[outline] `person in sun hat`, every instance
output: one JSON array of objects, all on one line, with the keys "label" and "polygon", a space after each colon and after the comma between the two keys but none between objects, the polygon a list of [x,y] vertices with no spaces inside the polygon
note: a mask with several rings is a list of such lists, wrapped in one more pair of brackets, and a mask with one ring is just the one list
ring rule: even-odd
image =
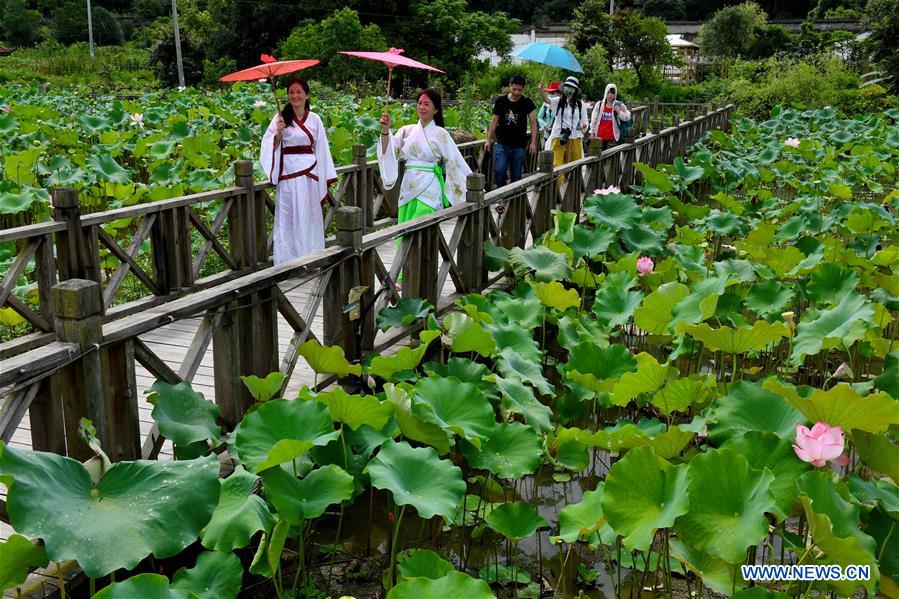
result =
[{"label": "person in sun hat", "polygon": [[590,131],[602,140],[602,149],[606,149],[609,145],[621,141],[626,136],[627,126],[632,116],[623,101],[617,100],[617,87],[610,82],[606,87],[601,101],[596,102],[592,112],[590,124]]},{"label": "person in sun hat", "polygon": [[[545,102],[549,104],[554,115],[554,120],[549,138],[549,147],[554,155],[554,163],[555,167],[583,158],[583,141],[584,134],[588,129],[589,121],[586,108],[581,99],[581,92],[578,79],[570,75],[561,85],[562,96],[551,98],[542,84],[538,87]],[[560,187],[564,178],[560,177],[557,182]]]},{"label": "person in sun hat", "polygon": [[[549,103],[544,102],[537,116],[538,123],[540,128],[542,139],[546,150],[550,150],[549,143],[549,137],[552,127],[555,115]],[[560,86],[560,81],[554,81],[544,90],[552,97],[556,97],[561,95]]]}]

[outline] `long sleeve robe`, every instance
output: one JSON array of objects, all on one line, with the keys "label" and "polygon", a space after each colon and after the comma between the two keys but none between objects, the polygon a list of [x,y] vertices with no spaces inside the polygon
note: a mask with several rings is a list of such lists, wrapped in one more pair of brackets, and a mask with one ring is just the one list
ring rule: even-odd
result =
[{"label": "long sleeve robe", "polygon": [[281,144],[274,143],[277,132],[277,114],[273,119],[264,135],[261,147],[260,161],[270,181],[277,186],[274,233],[274,263],[278,264],[324,249],[324,230],[321,204],[328,195],[328,186],[337,180],[336,170],[331,155],[325,129],[320,117],[307,110],[303,118],[297,118],[283,130]]},{"label": "long sleeve robe", "polygon": [[386,151],[382,152],[381,141],[376,145],[380,172],[385,188],[390,189],[396,184],[399,170],[399,161],[404,159],[406,166],[400,190],[399,207],[417,199],[435,211],[442,209],[441,186],[435,173],[413,167],[431,168],[442,160],[444,164],[446,200],[452,205],[465,201],[466,178],[471,171],[448,132],[431,121],[425,128],[419,123],[402,127],[394,134],[389,136]]}]

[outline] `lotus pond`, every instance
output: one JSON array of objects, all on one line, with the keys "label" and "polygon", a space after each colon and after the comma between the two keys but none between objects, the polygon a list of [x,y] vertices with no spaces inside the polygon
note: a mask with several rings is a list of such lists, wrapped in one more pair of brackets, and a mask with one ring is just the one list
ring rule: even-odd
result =
[{"label": "lotus pond", "polygon": [[[643,186],[628,193],[603,188],[586,200],[582,217],[556,212],[554,228],[528,250],[488,248],[491,270],[508,272],[509,289],[464,297],[456,310],[439,319],[424,301],[406,298],[377,315],[381,329],[412,326],[418,344],[359,363],[348,363],[341,350],[307,342],[299,350],[317,374],[338,374],[347,385],[280,399],[281,374],[244,380],[258,402],[233,433],[222,434],[216,406],[186,385],[153,385],[154,418],[175,447],[176,461],[107,463],[86,422],[83,435],[100,457],[88,467],[64,457],[4,447],[0,456],[0,479],[9,489],[8,510],[17,534],[0,547],[7,564],[4,587],[24,578],[29,568],[75,559],[87,576],[105,586],[96,597],[198,597],[342,595],[404,597],[728,596],[743,597],[899,595],[899,252],[896,222],[899,112],[843,120],[832,111],[776,111],[768,122],[736,121],[731,134],[712,133],[675,164],[643,171]],[[865,580],[753,582],[742,578],[744,564],[859,565],[870,568]]]}]

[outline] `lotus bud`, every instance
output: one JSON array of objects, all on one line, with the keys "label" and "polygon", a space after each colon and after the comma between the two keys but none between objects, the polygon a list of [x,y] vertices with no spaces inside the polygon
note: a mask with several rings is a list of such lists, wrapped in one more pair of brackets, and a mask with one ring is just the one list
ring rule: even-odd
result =
[{"label": "lotus bud", "polygon": [[648,274],[652,272],[654,268],[654,264],[651,258],[643,256],[639,258],[636,263],[636,269],[639,276],[643,276]]},{"label": "lotus bud", "polygon": [[831,377],[836,379],[852,377],[852,372],[847,363],[843,362],[834,372]]},{"label": "lotus bud", "polygon": [[781,315],[784,320],[785,323],[791,326],[794,324],[794,312],[790,311],[786,311],[788,312],[783,312]]},{"label": "lotus bud", "polygon": [[801,460],[811,464],[817,468],[823,467],[828,461],[844,466],[849,463],[849,459],[842,455],[844,447],[844,436],[839,426],[831,427],[825,422],[817,422],[811,430],[801,424],[796,424],[796,443],[792,445],[796,454]]}]

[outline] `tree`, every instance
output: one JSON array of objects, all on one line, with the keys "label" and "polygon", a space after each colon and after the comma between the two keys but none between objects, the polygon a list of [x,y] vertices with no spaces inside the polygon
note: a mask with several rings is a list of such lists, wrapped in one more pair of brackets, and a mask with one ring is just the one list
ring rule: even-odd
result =
[{"label": "tree", "polygon": [[612,64],[614,47],[611,31],[611,18],[608,14],[608,0],[584,0],[575,10],[573,19],[570,23],[570,42],[579,53],[583,53],[592,47],[598,44],[606,48],[610,66]]},{"label": "tree", "polygon": [[[372,79],[383,78],[385,70],[382,65],[340,55],[337,51],[351,47],[355,50],[370,50],[381,51],[387,49],[387,43],[378,26],[373,24],[363,27],[357,12],[349,8],[343,8],[333,13],[325,20],[298,27],[280,44],[277,57],[285,59],[311,57],[318,58],[322,62],[316,69],[316,79],[326,81],[333,84],[344,83],[350,79],[361,75]],[[353,40],[348,46],[347,40]]]},{"label": "tree", "polygon": [[27,47],[36,44],[40,39],[39,27],[41,23],[41,16],[40,12],[28,8],[24,0],[0,0],[0,37],[7,40],[13,46]]},{"label": "tree", "polygon": [[[56,40],[63,44],[87,41],[87,14],[86,3],[80,0],[69,0],[53,11],[53,26]],[[94,41],[99,45],[117,45],[123,43],[124,37],[122,29],[114,15],[103,7],[94,5],[92,9],[92,14]]]},{"label": "tree", "polygon": [[633,7],[648,16],[657,17],[666,20],[681,20],[685,19],[686,15],[685,5],[683,0],[636,0]]},{"label": "tree", "polygon": [[467,12],[466,0],[417,0],[412,6],[412,18],[403,21],[398,31],[410,56],[431,60],[435,66],[445,71],[450,81],[461,81],[464,74],[475,68],[474,60],[481,51],[493,51],[500,55],[507,55],[512,49],[511,34],[517,30],[519,22],[500,12],[490,14],[479,11]]},{"label": "tree", "polygon": [[612,31],[617,58],[634,68],[639,84],[642,85],[648,81],[652,72],[661,69],[664,65],[673,63],[675,59],[672,49],[667,40],[667,27],[661,19],[645,16],[638,11],[624,9],[616,12],[612,20]]},{"label": "tree", "polygon": [[767,23],[767,16],[755,2],[745,2],[741,4],[724,8],[715,13],[712,18],[701,26],[697,39],[701,54],[709,58],[718,59],[730,59],[747,56],[756,41],[759,30],[763,29]]},{"label": "tree", "polygon": [[878,63],[891,79],[888,85],[894,93],[899,93],[899,43],[899,0],[869,0],[866,9],[865,23],[871,33],[867,41],[872,60]]}]

